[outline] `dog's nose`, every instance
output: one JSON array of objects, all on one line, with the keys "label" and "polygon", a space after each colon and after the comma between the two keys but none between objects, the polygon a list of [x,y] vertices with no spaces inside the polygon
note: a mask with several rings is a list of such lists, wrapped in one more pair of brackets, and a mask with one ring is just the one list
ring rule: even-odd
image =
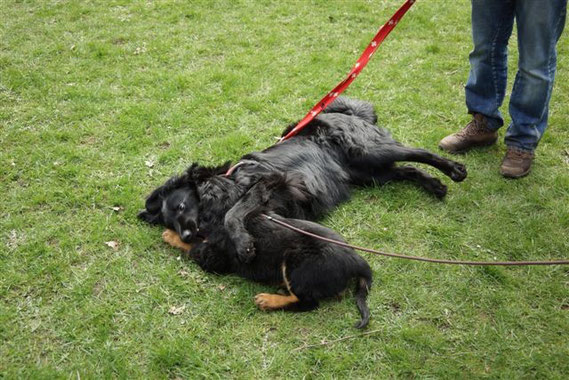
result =
[{"label": "dog's nose", "polygon": [[190,238],[192,234],[191,231],[187,230],[183,230],[181,234],[181,238],[184,242],[185,241]]}]

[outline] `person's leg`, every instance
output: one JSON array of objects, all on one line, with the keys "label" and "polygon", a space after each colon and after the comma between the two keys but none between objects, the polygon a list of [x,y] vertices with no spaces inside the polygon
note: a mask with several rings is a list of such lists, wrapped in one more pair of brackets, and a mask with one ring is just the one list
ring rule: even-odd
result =
[{"label": "person's leg", "polygon": [[509,38],[512,32],[514,17],[515,0],[472,0],[472,11],[471,18],[474,49],[469,55],[470,65],[470,71],[467,83],[465,87],[466,103],[469,113],[479,113],[485,116],[487,120],[487,127],[493,130],[497,129],[503,125],[503,119],[499,109],[504,99],[507,80],[507,47]]},{"label": "person's leg", "polygon": [[518,0],[515,11],[518,35],[519,60],[518,69],[511,96],[509,110],[512,121],[505,136],[506,145],[523,151],[532,152],[537,146],[547,126],[548,112],[548,106],[552,90],[556,68],[556,44],[564,28],[566,12],[567,0],[545,0],[541,1],[527,0]]},{"label": "person's leg", "polygon": [[508,41],[512,31],[514,18],[514,0],[472,0],[472,36],[474,47],[469,56],[470,64],[470,73],[465,87],[466,103],[468,111],[474,118],[461,130],[442,139],[439,143],[439,148],[452,153],[457,153],[475,147],[493,145],[498,139],[497,129],[503,125],[503,119],[499,109],[504,99],[507,80],[507,49]]}]

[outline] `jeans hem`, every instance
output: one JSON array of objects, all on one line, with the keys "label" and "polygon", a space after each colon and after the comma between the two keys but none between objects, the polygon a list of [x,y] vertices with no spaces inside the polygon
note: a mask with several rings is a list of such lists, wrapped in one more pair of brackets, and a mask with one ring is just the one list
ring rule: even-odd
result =
[{"label": "jeans hem", "polygon": [[487,122],[487,128],[493,131],[496,131],[501,128],[504,124],[503,120],[490,117],[481,112],[476,111],[472,110],[468,110],[469,114],[473,115],[476,113],[480,114],[484,116]]}]

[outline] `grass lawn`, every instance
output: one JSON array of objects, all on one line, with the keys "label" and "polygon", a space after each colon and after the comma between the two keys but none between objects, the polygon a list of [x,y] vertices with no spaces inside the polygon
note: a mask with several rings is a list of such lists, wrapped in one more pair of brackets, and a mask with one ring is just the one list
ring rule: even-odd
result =
[{"label": "grass lawn", "polygon": [[[423,377],[564,378],[569,371],[569,267],[497,268],[452,267],[402,261],[363,254],[373,268],[375,283],[368,301],[373,316],[366,336],[351,327],[359,317],[351,293],[339,301],[325,302],[318,311],[302,314],[258,312],[252,301],[254,294],[272,289],[231,276],[213,276],[178,258],[178,252],[161,242],[161,230],[138,222],[136,215],[149,191],[194,160],[213,165],[271,145],[286,125],[298,119],[346,74],[372,36],[400,5],[401,0],[379,1],[109,1],[3,0],[0,7],[0,378],[186,378],[202,377],[225,378],[358,378]],[[450,193],[442,203],[411,184],[395,183],[382,187],[355,191],[353,198],[322,221],[353,243],[393,252],[433,257],[480,260],[569,258],[569,40],[565,34],[559,44],[558,74],[550,108],[550,126],[541,143],[532,174],[518,181],[504,180],[497,171],[505,149],[501,138],[498,145],[458,157],[469,168],[469,177],[458,185],[444,177]],[[439,139],[468,122],[462,89],[468,75],[468,54],[471,48],[468,1],[419,1],[381,47],[372,61],[346,93],[374,103],[380,120],[403,143],[436,151]],[[511,39],[511,80],[516,66],[516,35]]]}]

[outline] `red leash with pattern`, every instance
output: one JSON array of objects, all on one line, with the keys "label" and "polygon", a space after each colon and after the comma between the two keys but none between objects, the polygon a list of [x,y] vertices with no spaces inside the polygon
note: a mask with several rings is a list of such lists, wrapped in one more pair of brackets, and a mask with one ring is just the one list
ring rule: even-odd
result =
[{"label": "red leash with pattern", "polygon": [[344,80],[342,81],[320,100],[292,130],[285,136],[280,139],[279,142],[289,139],[298,133],[311,121],[329,105],[339,95],[351,84],[368,63],[375,52],[381,44],[402,18],[409,9],[415,2],[415,0],[407,0],[396,12],[379,30],[362,54]]},{"label": "red leash with pattern", "polygon": [[[415,0],[407,0],[397,11],[379,30],[370,43],[366,48],[346,78],[342,81],[314,106],[306,115],[290,132],[279,140],[279,143],[292,137],[297,134],[332,102],[339,95],[351,84],[367,64],[377,49],[409,9],[415,2]],[[437,259],[389,253],[353,245],[311,233],[269,216],[262,214],[265,218],[284,227],[305,235],[330,243],[358,250],[385,256],[425,262],[460,265],[483,266],[518,266],[541,265],[569,265],[569,260],[535,261],[510,261],[496,262]],[[227,171],[226,176],[230,175],[241,163],[237,163]]]},{"label": "red leash with pattern", "polygon": [[[363,52],[345,79],[343,80],[320,100],[297,124],[288,134],[280,139],[279,143],[284,141],[292,137],[298,133],[331,103],[339,95],[346,90],[368,63],[380,45],[399,22],[416,0],[406,0],[405,2],[385,24],[378,31],[370,43]],[[239,162],[228,170],[225,175],[230,176],[236,168],[241,164]]]}]

